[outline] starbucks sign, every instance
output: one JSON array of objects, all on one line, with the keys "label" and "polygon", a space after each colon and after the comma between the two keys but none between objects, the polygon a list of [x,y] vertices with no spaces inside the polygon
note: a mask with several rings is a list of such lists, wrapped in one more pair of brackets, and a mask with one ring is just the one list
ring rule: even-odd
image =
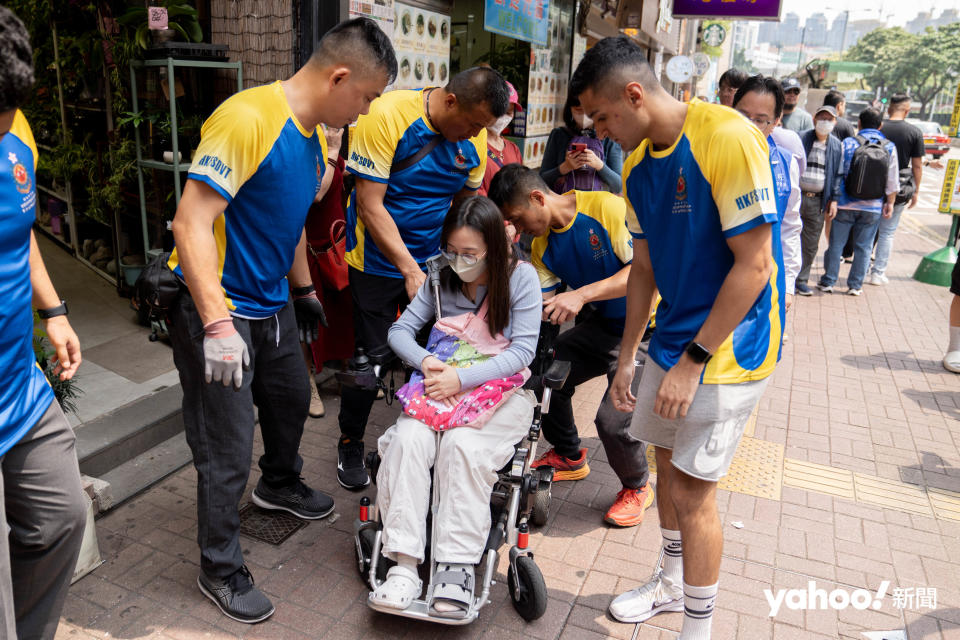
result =
[{"label": "starbucks sign", "polygon": [[725,28],[721,25],[717,23],[712,23],[703,29],[703,42],[712,47],[718,47],[724,42],[726,34]]}]

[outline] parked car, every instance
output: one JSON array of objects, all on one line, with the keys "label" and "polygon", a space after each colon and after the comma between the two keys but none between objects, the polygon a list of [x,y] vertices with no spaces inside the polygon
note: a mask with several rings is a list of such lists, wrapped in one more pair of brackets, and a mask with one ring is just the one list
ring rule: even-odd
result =
[{"label": "parked car", "polygon": [[931,121],[925,121],[909,118],[906,120],[920,129],[924,135],[925,153],[935,158],[941,157],[949,151],[950,147],[950,139],[942,130],[939,123]]},{"label": "parked car", "polygon": [[856,126],[859,124],[859,113],[865,109],[870,107],[870,102],[855,100],[847,100],[844,117]]}]

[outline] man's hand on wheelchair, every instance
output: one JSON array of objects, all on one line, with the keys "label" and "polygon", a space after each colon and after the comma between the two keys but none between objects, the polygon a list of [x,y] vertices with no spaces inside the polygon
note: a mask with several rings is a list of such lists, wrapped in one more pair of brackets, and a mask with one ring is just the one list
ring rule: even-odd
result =
[{"label": "man's hand on wheelchair", "polygon": [[424,389],[429,398],[442,403],[449,407],[456,406],[456,395],[461,391],[461,384],[456,369],[442,362],[433,355],[424,358],[421,364],[421,370],[424,376]]},{"label": "man's hand on wheelchair", "polygon": [[543,314],[542,319],[558,326],[575,318],[585,304],[583,296],[576,290],[571,290],[555,295],[544,302]]},{"label": "man's hand on wheelchair", "polygon": [[634,375],[634,363],[631,361],[622,361],[618,363],[617,370],[609,389],[609,395],[613,402],[614,406],[618,411],[628,413],[633,411],[635,407],[636,399],[631,390],[631,387]]}]

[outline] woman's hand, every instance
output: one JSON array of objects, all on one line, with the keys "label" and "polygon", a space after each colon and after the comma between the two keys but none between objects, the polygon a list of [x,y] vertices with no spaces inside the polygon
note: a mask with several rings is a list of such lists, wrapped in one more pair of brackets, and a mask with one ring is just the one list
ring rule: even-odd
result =
[{"label": "woman's hand", "polygon": [[324,127],[324,135],[326,139],[328,147],[328,159],[335,161],[340,151],[344,129],[342,128]]},{"label": "woman's hand", "polygon": [[456,405],[455,396],[461,391],[461,384],[456,369],[442,362],[434,356],[429,356],[422,361],[422,372],[424,376],[424,386],[426,394],[433,400],[443,402],[448,408]]},{"label": "woman's hand", "polygon": [[579,168],[583,165],[581,158],[582,152],[575,151],[568,149],[565,160],[560,164],[558,168],[561,174],[565,175]]},{"label": "woman's hand", "polygon": [[579,154],[580,166],[589,166],[598,172],[603,169],[604,163],[593,151],[588,148],[583,151]]}]

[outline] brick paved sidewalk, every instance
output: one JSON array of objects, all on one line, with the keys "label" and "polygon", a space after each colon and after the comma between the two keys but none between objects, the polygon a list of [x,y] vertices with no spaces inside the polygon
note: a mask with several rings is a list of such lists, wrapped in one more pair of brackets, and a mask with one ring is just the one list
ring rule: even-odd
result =
[{"label": "brick paved sidewalk", "polygon": [[[863,638],[862,631],[906,630],[910,639],[960,638],[960,380],[940,366],[946,335],[947,290],[909,279],[921,256],[937,247],[902,224],[886,287],[866,286],[860,299],[839,294],[800,298],[790,316],[783,358],[719,497],[725,544],[713,638]],[[336,495],[336,517],[310,524],[278,547],[243,538],[244,553],[256,579],[278,607],[268,622],[251,627],[227,620],[198,592],[194,471],[184,470],[98,521],[98,533],[106,564],[71,588],[57,638],[322,638],[431,637],[496,638],[676,638],[682,614],[664,614],[642,625],[622,625],[604,613],[612,595],[632,587],[652,573],[660,542],[656,509],[638,529],[612,529],[601,519],[619,487],[600,449],[591,420],[604,386],[595,380],[577,394],[575,410],[591,454],[592,475],[580,482],[557,484],[549,524],[531,536],[537,562],[546,577],[551,596],[547,614],[534,624],[524,624],[511,607],[504,583],[497,584],[479,619],[466,629],[445,628],[369,611],[353,561],[352,523],[359,495],[343,491],[335,481],[336,398],[326,398],[328,417],[308,423],[302,449],[306,481]],[[785,606],[771,619],[764,589],[806,589],[810,580],[820,589],[877,589],[884,580],[891,583],[880,608],[802,611]],[[396,410],[378,405],[367,440],[368,447],[392,420]],[[935,608],[927,597],[894,603],[894,589],[937,588]]]}]

